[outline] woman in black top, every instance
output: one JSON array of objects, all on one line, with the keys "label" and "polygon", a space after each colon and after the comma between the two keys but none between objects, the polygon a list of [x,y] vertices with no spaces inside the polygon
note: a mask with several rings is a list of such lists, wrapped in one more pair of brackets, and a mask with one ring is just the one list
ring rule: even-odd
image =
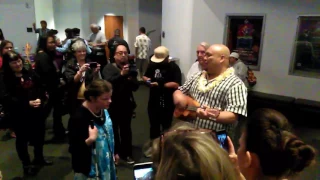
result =
[{"label": "woman in black top", "polygon": [[59,141],[65,139],[65,129],[62,123],[63,108],[62,107],[63,91],[62,87],[63,87],[62,75],[63,57],[56,52],[56,42],[54,36],[47,35],[45,38],[39,40],[39,50],[35,58],[35,71],[41,78],[41,82],[45,87],[45,91],[49,94],[49,99],[47,104],[45,108],[46,116],[47,117],[49,116],[52,109],[53,109],[53,126],[54,136],[53,140],[57,140]]},{"label": "woman in black top", "polygon": [[25,175],[35,175],[37,171],[35,167],[31,164],[30,158],[28,152],[28,142],[32,141],[34,148],[34,163],[37,165],[48,165],[52,163],[44,160],[43,151],[45,125],[45,121],[42,110],[45,95],[38,77],[33,71],[26,70],[23,66],[24,62],[20,55],[15,52],[11,51],[3,55],[3,76],[5,87],[4,104],[8,117],[12,123],[17,137],[16,140],[16,149],[19,157],[22,162]]},{"label": "woman in black top", "polygon": [[87,59],[87,53],[85,44],[82,40],[78,40],[71,45],[71,48],[73,52],[74,58],[70,59],[67,63],[66,68],[64,72],[64,77],[66,81],[68,91],[67,104],[70,109],[68,110],[71,116],[75,110],[84,102],[84,98],[83,94],[85,87],[89,85],[94,79],[100,79],[100,65]]}]

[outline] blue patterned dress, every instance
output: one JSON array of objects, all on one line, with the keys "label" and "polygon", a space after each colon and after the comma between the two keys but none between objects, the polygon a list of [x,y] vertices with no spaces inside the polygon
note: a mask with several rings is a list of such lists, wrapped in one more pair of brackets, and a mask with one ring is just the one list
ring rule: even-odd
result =
[{"label": "blue patterned dress", "polygon": [[96,155],[94,154],[94,150],[92,150],[92,162],[91,169],[89,174],[89,178],[95,178],[96,176],[96,163],[95,165],[96,159],[97,159],[99,179],[102,180],[116,180],[116,172],[113,155],[114,155],[114,136],[112,123],[111,119],[107,110],[104,110],[105,114],[105,118],[106,120],[103,126],[96,124],[95,125],[98,130],[98,136],[96,140]]}]

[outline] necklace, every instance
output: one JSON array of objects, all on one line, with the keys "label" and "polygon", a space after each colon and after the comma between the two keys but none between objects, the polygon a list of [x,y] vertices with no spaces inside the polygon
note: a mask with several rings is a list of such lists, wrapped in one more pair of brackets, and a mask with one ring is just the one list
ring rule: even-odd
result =
[{"label": "necklace", "polygon": [[218,85],[226,78],[232,74],[234,73],[234,69],[232,67],[230,68],[229,68],[224,72],[217,77],[215,78],[210,82],[209,83],[206,77],[207,77],[207,72],[205,71],[203,71],[199,79],[198,83],[198,90],[204,93],[205,93],[212,89]]},{"label": "necklace", "polygon": [[102,122],[104,120],[103,115],[103,110],[100,110],[100,115],[96,115],[95,113],[91,111],[89,107],[87,107],[87,108],[92,115],[96,118],[99,118]]}]

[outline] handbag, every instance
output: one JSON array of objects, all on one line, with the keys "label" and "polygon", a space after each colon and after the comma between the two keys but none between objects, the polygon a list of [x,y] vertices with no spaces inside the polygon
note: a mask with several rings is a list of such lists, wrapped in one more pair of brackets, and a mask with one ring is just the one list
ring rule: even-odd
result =
[{"label": "handbag", "polygon": [[[85,72],[82,76],[81,80],[80,81],[82,82],[80,87],[78,91],[77,98],[77,99],[82,100],[86,99],[84,97],[84,93],[86,89],[85,74]],[[99,70],[98,75],[99,79],[103,79],[102,78],[100,71]]]}]

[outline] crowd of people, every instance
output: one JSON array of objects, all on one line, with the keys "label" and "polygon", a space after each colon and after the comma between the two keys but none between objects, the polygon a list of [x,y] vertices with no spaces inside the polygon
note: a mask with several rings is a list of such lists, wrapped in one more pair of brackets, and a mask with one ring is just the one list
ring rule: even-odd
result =
[{"label": "crowd of people", "polygon": [[[55,35],[56,31],[47,29],[45,21],[41,21],[42,28],[38,29],[34,26],[35,32],[40,34],[36,52],[34,69],[26,68],[24,58],[13,50],[13,43],[3,39],[0,44],[1,92],[0,104],[4,107],[2,112],[9,127],[16,136],[16,148],[25,176],[36,176],[40,166],[52,165],[53,163],[45,158],[43,150],[45,133],[45,121],[53,108],[53,119],[54,141],[60,141],[68,137],[69,148],[72,158],[71,162],[75,180],[97,179],[108,180],[117,180],[116,166],[121,158],[129,164],[134,164],[132,153],[132,138],[131,121],[137,104],[132,93],[138,90],[141,81],[150,88],[150,92],[147,110],[150,124],[150,140],[144,153],[146,157],[151,157],[153,164],[153,179],[160,180],[194,179],[213,180],[226,180],[285,179],[290,178],[314,163],[316,154],[315,149],[301,140],[293,133],[287,119],[280,113],[271,109],[259,109],[247,118],[247,87],[243,75],[245,71],[238,54],[232,53],[225,45],[217,44],[200,43],[196,51],[197,59],[190,69],[185,84],[181,82],[181,71],[178,65],[170,59],[169,49],[163,46],[156,47],[152,56],[148,58],[151,42],[142,26],[134,44],[136,61],[130,60],[128,44],[119,37],[119,30],[115,30],[115,36],[110,43],[95,24],[90,25],[92,32],[87,41],[79,36],[80,29],[66,29],[66,39],[61,45]],[[221,148],[215,135],[218,130],[226,130],[228,150]],[[233,144],[236,140],[235,130],[240,119],[244,124],[239,141],[240,146],[236,154]],[[185,115],[187,111],[194,111],[195,116],[189,116],[173,125],[173,114],[179,113]],[[62,125],[62,117],[65,113],[70,115],[67,128]],[[28,145],[34,146],[34,160],[31,161],[28,151]],[[109,45],[112,57],[106,59],[104,48]],[[193,110],[189,109],[193,104],[197,104]]]}]

